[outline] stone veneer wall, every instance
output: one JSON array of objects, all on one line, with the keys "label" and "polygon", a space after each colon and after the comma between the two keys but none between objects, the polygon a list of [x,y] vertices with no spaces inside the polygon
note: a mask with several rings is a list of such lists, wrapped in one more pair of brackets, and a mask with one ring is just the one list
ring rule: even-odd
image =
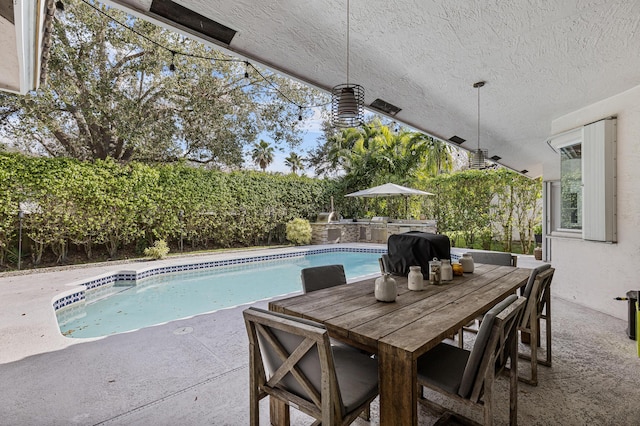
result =
[{"label": "stone veneer wall", "polygon": [[412,231],[418,231],[430,233],[436,233],[437,230],[436,221],[429,221],[420,223],[399,223],[393,222],[385,224],[381,223],[371,224],[367,222],[316,223],[311,223],[312,231],[312,239],[311,243],[315,245],[326,244],[364,242],[386,244],[390,235]]}]

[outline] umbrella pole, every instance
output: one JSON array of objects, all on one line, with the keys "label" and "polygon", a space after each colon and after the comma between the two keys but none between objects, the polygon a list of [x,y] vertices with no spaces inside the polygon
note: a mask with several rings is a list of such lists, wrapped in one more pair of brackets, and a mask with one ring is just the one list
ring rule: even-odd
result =
[{"label": "umbrella pole", "polygon": [[405,215],[406,219],[409,219],[408,210],[408,196],[406,196],[405,199]]}]

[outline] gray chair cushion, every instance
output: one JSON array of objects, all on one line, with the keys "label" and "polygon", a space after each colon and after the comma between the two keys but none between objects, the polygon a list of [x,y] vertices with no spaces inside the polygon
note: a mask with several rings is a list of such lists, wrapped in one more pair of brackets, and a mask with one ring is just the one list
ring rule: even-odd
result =
[{"label": "gray chair cushion", "polygon": [[[343,415],[352,411],[367,400],[378,394],[378,366],[376,360],[354,348],[346,346],[331,346],[338,383],[343,401]],[[321,391],[321,376],[320,363],[317,348],[313,346],[297,364],[316,390]],[[265,342],[260,334],[258,334],[267,370],[271,375],[279,368],[282,362],[270,345]],[[290,354],[305,338],[276,329],[271,329],[271,331]],[[281,382],[287,390],[307,400],[312,399],[289,372]],[[250,309],[316,327],[324,330],[325,328],[322,324],[309,320],[252,307]]]},{"label": "gray chair cushion", "polygon": [[336,265],[331,265],[306,268],[301,271],[301,275],[303,291],[307,293],[322,289],[345,284],[347,283],[343,266],[338,264]]},{"label": "gray chair cushion", "polygon": [[467,253],[470,253],[475,262],[479,263],[496,265],[505,266],[512,266],[512,257],[511,253],[502,252],[484,251],[467,251]]},{"label": "gray chair cushion", "polygon": [[[312,347],[298,363],[298,365],[311,382],[314,388],[320,389],[321,383],[321,374],[317,347]],[[262,336],[258,334],[258,338],[263,354],[266,369],[270,377],[283,363],[272,346],[266,342]],[[304,339],[303,337],[272,328],[271,331],[288,352],[292,353],[295,349]],[[291,374],[287,374],[281,382],[289,391],[309,401],[310,397]],[[316,327],[323,330],[326,328],[322,324],[296,317],[252,307],[250,309],[281,318]]]},{"label": "gray chair cushion", "polygon": [[547,269],[548,269],[552,266],[549,264],[542,264],[532,270],[527,283],[525,287],[524,291],[522,295],[528,299],[530,295],[533,285],[533,284],[538,273],[540,273]]},{"label": "gray chair cushion", "polygon": [[461,397],[468,398],[471,393],[480,365],[493,325],[494,318],[508,306],[517,299],[517,295],[510,295],[492,308],[484,315],[483,319],[463,374],[458,392]]},{"label": "gray chair cushion", "polygon": [[462,376],[470,354],[470,351],[443,343],[441,343],[419,358],[417,364],[418,381],[425,382],[443,389],[448,392],[453,394],[457,394],[462,380]]},{"label": "gray chair cushion", "polygon": [[353,348],[346,346],[332,346],[335,367],[339,386],[343,402],[344,414],[351,412],[366,401],[374,397],[378,394],[378,365],[377,360]]}]

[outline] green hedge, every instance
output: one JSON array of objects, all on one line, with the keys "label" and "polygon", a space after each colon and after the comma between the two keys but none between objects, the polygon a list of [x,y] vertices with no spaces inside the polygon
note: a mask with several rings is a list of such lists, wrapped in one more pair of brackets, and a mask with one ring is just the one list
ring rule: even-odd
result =
[{"label": "green hedge", "polygon": [[497,249],[495,242],[499,242],[502,250],[510,252],[516,250],[512,247],[514,230],[518,232],[523,253],[531,253],[533,249],[533,234],[535,226],[541,223],[542,206],[540,201],[542,193],[542,179],[531,179],[506,169],[468,170],[452,174],[443,174],[433,178],[424,179],[420,183],[421,188],[434,194],[434,196],[423,197],[420,203],[412,205],[429,218],[438,220],[438,231],[448,235],[454,244],[460,246],[487,249]]},{"label": "green hedge", "polygon": [[[65,263],[70,250],[84,252],[87,259],[99,257],[117,258],[133,251],[139,255],[157,240],[165,240],[175,251],[285,243],[286,223],[294,218],[313,219],[319,211],[329,211],[333,196],[335,209],[346,217],[361,217],[385,214],[404,216],[404,199],[400,197],[363,200],[343,197],[350,191],[342,181],[249,171],[224,172],[191,167],[183,163],[153,166],[133,162],[123,165],[111,160],[85,162],[62,158],[33,158],[18,154],[0,153],[0,267],[15,267],[18,254],[19,206],[31,206],[23,221],[23,254],[27,253],[25,264],[38,265],[44,257]],[[421,179],[412,185],[436,194],[429,197],[410,197],[408,215],[438,220],[438,231],[449,235],[456,245],[488,248],[500,240],[505,251],[511,251],[513,230],[520,232],[524,253],[532,250],[533,228],[540,223],[541,182],[524,177],[505,169],[477,171],[473,170]]]},{"label": "green hedge", "polygon": [[32,206],[23,219],[23,251],[29,253],[34,264],[38,264],[44,255],[56,254],[58,262],[65,261],[70,248],[82,248],[90,260],[97,251],[108,252],[109,257],[116,258],[123,247],[140,254],[157,239],[164,239],[178,249],[181,241],[192,249],[244,246],[285,242],[285,223],[294,218],[314,219],[315,213],[329,209],[331,195],[337,191],[335,182],[292,175],[270,174],[252,171],[225,172],[196,168],[183,164],[152,166],[139,163],[118,164],[111,160],[87,162],[61,158],[32,158],[17,154],[2,153],[0,157],[0,183],[3,189],[0,199],[0,266],[16,259],[18,240],[18,206]]}]

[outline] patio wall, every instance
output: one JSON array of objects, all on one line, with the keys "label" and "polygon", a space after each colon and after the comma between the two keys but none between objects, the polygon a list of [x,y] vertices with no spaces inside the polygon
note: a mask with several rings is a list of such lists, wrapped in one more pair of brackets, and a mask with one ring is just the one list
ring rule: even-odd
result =
[{"label": "patio wall", "polygon": [[[613,244],[566,238],[551,238],[551,261],[556,268],[553,289],[555,294],[567,299],[626,320],[627,316],[627,302],[615,301],[615,296],[625,296],[628,290],[640,289],[640,278],[638,272],[640,248],[640,86],[559,118],[552,122],[552,135],[593,122],[608,116],[617,115],[617,213],[618,242]],[[558,155],[557,162],[544,165],[544,180],[560,180],[560,160]]]}]

